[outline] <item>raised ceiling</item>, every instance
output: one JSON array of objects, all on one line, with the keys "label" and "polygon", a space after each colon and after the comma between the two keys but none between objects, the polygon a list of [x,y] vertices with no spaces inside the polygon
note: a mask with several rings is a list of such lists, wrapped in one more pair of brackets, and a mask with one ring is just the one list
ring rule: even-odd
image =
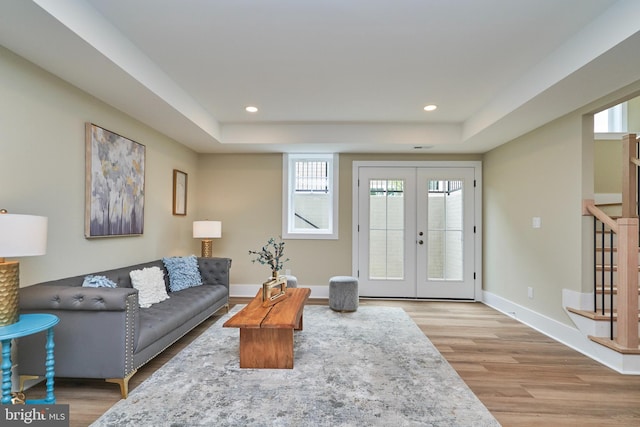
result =
[{"label": "raised ceiling", "polygon": [[[3,0],[0,4],[0,44],[85,91],[197,151],[202,152],[413,152],[416,146],[431,146],[429,152],[484,152],[640,79],[640,2],[633,0],[321,0]],[[424,112],[425,104],[438,104],[437,111]],[[258,113],[246,113],[247,105],[257,106]]]}]

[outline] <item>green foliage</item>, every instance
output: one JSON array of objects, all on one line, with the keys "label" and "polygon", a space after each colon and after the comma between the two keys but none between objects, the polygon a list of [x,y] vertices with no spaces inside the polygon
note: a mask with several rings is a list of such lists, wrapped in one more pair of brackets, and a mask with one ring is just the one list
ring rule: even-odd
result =
[{"label": "green foliage", "polygon": [[267,243],[258,251],[249,251],[249,255],[255,255],[255,259],[251,259],[253,263],[257,262],[263,265],[268,265],[272,271],[278,271],[282,270],[284,263],[290,260],[289,258],[283,259],[285,242],[280,239],[277,242],[274,238],[270,238]]}]

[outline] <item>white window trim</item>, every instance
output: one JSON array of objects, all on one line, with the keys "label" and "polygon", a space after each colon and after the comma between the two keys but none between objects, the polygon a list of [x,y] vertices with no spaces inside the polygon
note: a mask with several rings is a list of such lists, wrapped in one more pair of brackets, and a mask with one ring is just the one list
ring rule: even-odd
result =
[{"label": "white window trim", "polygon": [[[283,196],[282,225],[282,239],[338,239],[338,227],[339,223],[338,219],[339,181],[339,158],[338,154],[309,154],[285,153],[283,156],[283,182],[282,192]],[[325,160],[329,161],[329,173],[331,177],[331,201],[332,209],[330,221],[330,226],[328,231],[323,230],[316,232],[289,232],[289,224],[292,218],[290,210],[292,193],[291,189],[293,184],[290,174],[290,167],[292,162],[297,159],[312,159]]]}]

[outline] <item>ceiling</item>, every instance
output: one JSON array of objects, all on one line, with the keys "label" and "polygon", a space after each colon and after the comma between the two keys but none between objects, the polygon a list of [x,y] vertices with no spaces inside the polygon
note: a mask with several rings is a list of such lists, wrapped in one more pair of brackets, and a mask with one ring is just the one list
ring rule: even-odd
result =
[{"label": "ceiling", "polygon": [[[83,90],[201,153],[230,152],[403,152],[482,153],[640,79],[640,2],[633,0],[317,0],[1,0],[0,5],[0,44]],[[426,104],[438,104],[437,111],[424,112]],[[257,106],[258,113],[246,113],[247,105]]]}]

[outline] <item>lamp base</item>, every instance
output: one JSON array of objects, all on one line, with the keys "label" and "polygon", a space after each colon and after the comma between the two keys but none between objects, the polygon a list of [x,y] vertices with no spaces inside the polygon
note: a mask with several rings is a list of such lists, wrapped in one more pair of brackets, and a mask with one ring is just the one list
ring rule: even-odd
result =
[{"label": "lamp base", "polygon": [[19,262],[13,261],[11,262],[0,262],[0,327],[10,325],[16,323],[19,319]]},{"label": "lamp base", "polygon": [[203,239],[201,243],[201,256],[204,257],[212,257],[212,240],[210,239]]}]

